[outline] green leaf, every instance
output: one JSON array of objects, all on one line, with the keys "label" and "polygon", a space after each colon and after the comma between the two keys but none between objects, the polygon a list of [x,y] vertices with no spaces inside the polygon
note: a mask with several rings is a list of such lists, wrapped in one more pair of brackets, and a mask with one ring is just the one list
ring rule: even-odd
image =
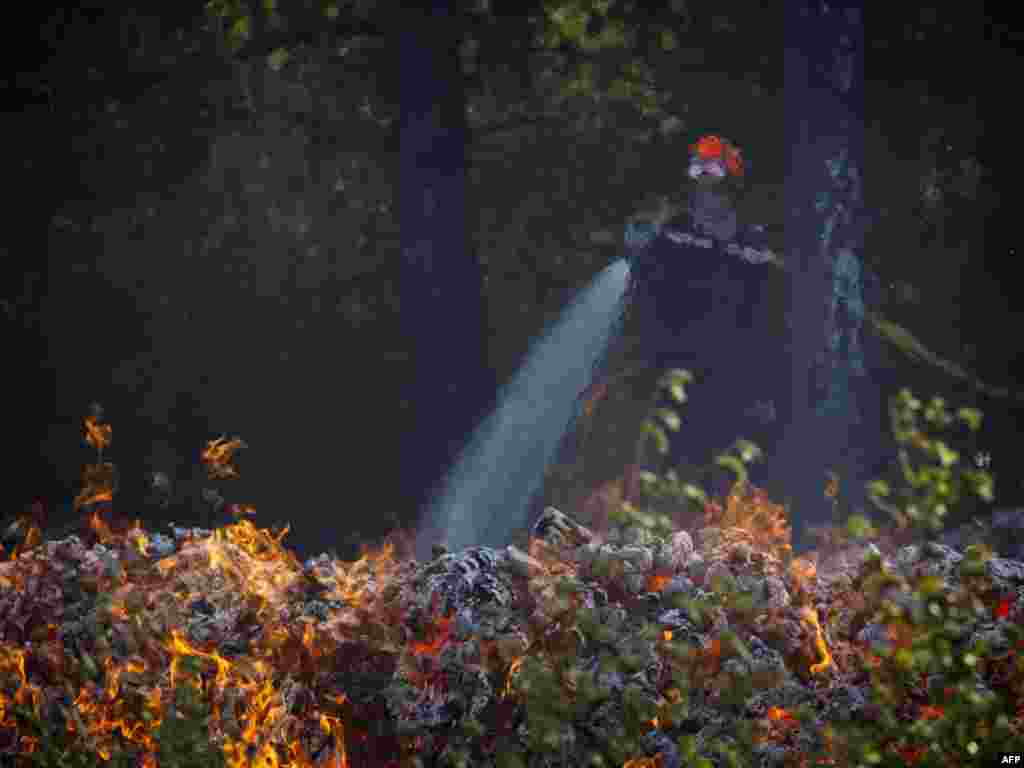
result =
[{"label": "green leaf", "polygon": [[702,625],[704,617],[700,606],[696,600],[688,600],[686,606],[688,616],[695,625]]},{"label": "green leaf", "polygon": [[742,461],[747,464],[760,459],[763,455],[761,449],[753,442],[743,439],[738,439],[735,444]]},{"label": "green leaf", "polygon": [[941,463],[943,467],[949,467],[958,461],[959,455],[956,451],[950,449],[941,441],[935,441],[934,446],[939,457]]},{"label": "green leaf", "polygon": [[647,93],[643,93],[638,100],[638,105],[642,116],[647,117],[659,114],[660,110],[660,102],[655,94]]},{"label": "green leaf", "polygon": [[654,440],[656,450],[663,455],[667,453],[669,449],[669,440],[664,430],[649,420],[645,420],[642,429],[644,435]]},{"label": "green leaf", "polygon": [[891,490],[888,483],[886,481],[879,479],[870,481],[867,485],[867,490],[870,495],[884,498],[890,494]]},{"label": "green leaf", "polygon": [[691,484],[684,484],[682,490],[683,494],[688,498],[702,503],[706,503],[707,499],[705,492],[700,488]]},{"label": "green leaf", "polygon": [[607,89],[606,94],[609,99],[623,101],[627,100],[632,97],[633,89],[633,84],[622,78],[615,78],[609,85]]},{"label": "green leaf", "polygon": [[593,43],[596,49],[621,48],[626,46],[626,36],[625,27],[622,21],[616,19],[607,22]]},{"label": "green leaf", "polygon": [[715,464],[733,471],[739,481],[745,483],[747,479],[747,471],[742,461],[737,457],[726,454],[723,454],[715,458]]},{"label": "green leaf", "polygon": [[971,408],[964,407],[959,409],[956,416],[962,421],[966,423],[971,431],[976,431],[980,428],[983,414],[980,410]]},{"label": "green leaf", "polygon": [[859,515],[853,515],[848,518],[846,527],[848,532],[852,538],[859,540],[871,537],[874,531],[873,527],[866,517]]},{"label": "green leaf", "polygon": [[275,72],[281,70],[290,58],[290,54],[288,50],[284,48],[277,48],[268,55],[267,60],[269,68]]},{"label": "green leaf", "polygon": [[517,750],[505,748],[499,751],[496,761],[498,768],[525,768],[525,763]]},{"label": "green leaf", "polygon": [[239,16],[232,24],[228,33],[228,41],[230,46],[237,49],[250,37],[250,20],[248,16]]},{"label": "green leaf", "polygon": [[994,499],[994,478],[988,473],[983,471],[971,472],[968,476],[972,483],[974,492],[985,501],[990,502]]},{"label": "green leaf", "polygon": [[949,424],[950,418],[945,407],[945,401],[941,398],[937,397],[933,397],[926,407],[924,413],[926,421],[932,424],[945,427]]},{"label": "green leaf", "polygon": [[660,408],[655,411],[657,415],[669,430],[675,432],[679,430],[681,424],[680,417],[673,410],[666,408]]},{"label": "green leaf", "polygon": [[678,46],[678,44],[674,34],[670,29],[662,29],[659,35],[659,45],[663,51],[674,51]]},{"label": "green leaf", "polygon": [[944,590],[944,582],[941,576],[934,575],[927,575],[920,578],[917,584],[917,589],[923,596],[927,598],[941,595]]},{"label": "green leaf", "polygon": [[328,19],[333,20],[337,19],[339,15],[339,9],[337,3],[331,2],[326,5],[324,9],[324,14]]},{"label": "green leaf", "polygon": [[684,385],[689,384],[693,382],[693,375],[688,370],[682,369],[670,369],[663,378],[663,381],[667,381]]},{"label": "green leaf", "polygon": [[901,390],[898,396],[901,405],[902,405],[911,411],[917,411],[921,409],[922,405],[920,401],[913,396],[910,390],[905,388],[906,389]]},{"label": "green leaf", "polygon": [[552,11],[548,11],[549,20],[562,38],[570,41],[578,45],[582,42],[590,16],[588,12],[576,6],[559,6]]},{"label": "green leaf", "polygon": [[687,399],[685,391],[682,385],[678,383],[673,383],[669,385],[668,390],[669,394],[674,401],[681,404],[685,403]]},{"label": "green leaf", "polygon": [[562,37],[554,27],[548,26],[542,31],[539,42],[541,46],[547,49],[557,49],[562,43]]}]

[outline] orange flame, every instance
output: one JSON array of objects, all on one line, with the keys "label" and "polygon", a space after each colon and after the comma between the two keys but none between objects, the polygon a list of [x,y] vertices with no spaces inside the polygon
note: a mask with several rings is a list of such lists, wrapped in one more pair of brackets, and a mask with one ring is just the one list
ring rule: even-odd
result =
[{"label": "orange flame", "polygon": [[[119,664],[108,650],[96,656],[101,677],[69,692],[71,702],[67,730],[71,737],[106,761],[112,760],[120,739],[141,747],[137,763],[144,768],[159,768],[154,734],[161,724],[168,685],[185,684],[209,696],[213,710],[209,724],[231,768],[314,768],[314,763],[288,728],[299,718],[288,711],[276,670],[293,669],[297,653],[314,666],[325,652],[326,632],[308,621],[292,628],[271,623],[255,641],[251,653],[228,660],[213,650],[203,650],[192,644],[181,630],[171,628],[177,601],[194,599],[195,586],[169,588],[172,578],[194,576],[183,569],[219,568],[216,579],[238,589],[245,614],[279,607],[287,592],[304,573],[295,556],[280,544],[288,529],[272,534],[244,520],[200,540],[187,539],[174,557],[163,558],[138,586],[141,592],[129,593],[128,571],[122,571],[123,588],[116,588],[107,613],[110,621],[140,645],[138,652]],[[85,662],[65,658],[55,624],[33,627],[32,646],[25,650],[0,642],[0,676],[15,678],[20,684],[14,694],[0,689],[0,728],[15,729],[17,750],[26,755],[39,751],[38,739],[17,733],[18,722],[11,714],[12,705],[28,707],[40,714],[42,689],[28,679],[36,668],[65,672]],[[75,507],[112,499],[115,489],[113,464],[96,463],[85,468],[85,489],[76,497]],[[88,522],[100,539],[144,552],[149,542],[139,521],[116,533],[96,508],[89,513]],[[312,709],[322,731],[333,738],[332,767],[349,766],[340,717]],[[361,575],[379,588],[393,566],[389,546],[378,555],[363,554]],[[226,464],[241,441],[213,441],[205,454],[214,475],[229,476],[233,470]],[[99,450],[110,444],[110,426],[100,424],[98,409],[86,421],[86,441]],[[142,603],[148,610],[165,603],[149,599],[149,588],[172,599],[170,614],[140,614],[134,596],[143,595]],[[21,589],[26,573],[19,560],[0,576],[4,589]],[[129,688],[140,696],[141,713],[129,714],[124,707]],[[198,671],[185,662],[187,657],[198,657],[216,668]],[[29,531],[22,548],[42,535]],[[149,637],[167,634],[166,643],[152,642]],[[344,703],[344,695],[323,698]],[[238,730],[224,730],[227,718]],[[443,637],[448,619],[441,620]],[[167,590],[153,582],[168,582]],[[230,710],[225,697],[230,690]],[[264,619],[276,615],[267,610]]]},{"label": "orange flame", "polygon": [[91,415],[84,418],[85,434],[85,440],[87,444],[101,452],[110,445],[112,438],[112,427],[108,424],[101,424],[96,417]]},{"label": "orange flame", "polygon": [[725,500],[725,506],[713,501],[705,505],[705,524],[721,527],[734,527],[743,528],[751,534],[751,544],[758,550],[773,554],[781,559],[783,554],[791,549],[790,540],[791,534],[784,507],[771,502],[764,490],[748,484],[737,483],[730,491]]},{"label": "orange flame", "polygon": [[108,462],[91,465],[86,465],[83,471],[83,489],[74,500],[73,507],[76,511],[83,505],[109,501],[113,500],[116,472],[114,465]]},{"label": "orange flame", "polygon": [[647,577],[646,586],[646,590],[653,593],[660,592],[671,583],[672,577],[668,575],[651,574]]},{"label": "orange flame", "polygon": [[663,759],[660,753],[652,757],[647,757],[633,758],[628,760],[623,764],[623,768],[660,768],[663,764]]},{"label": "orange flame", "polygon": [[238,471],[230,463],[238,449],[246,447],[245,443],[239,438],[228,439],[223,436],[207,443],[207,447],[201,452],[201,461],[206,467],[210,479],[225,479],[238,477]]},{"label": "orange flame", "polygon": [[833,665],[833,659],[826,644],[822,630],[816,611],[808,606],[804,606],[801,612],[802,617],[810,623],[815,628],[815,645],[821,657],[821,661],[811,666],[810,670],[812,674],[818,674]]},{"label": "orange flame", "polygon": [[427,625],[427,641],[413,641],[410,645],[411,652],[416,655],[429,655],[433,656],[439,654],[452,635],[452,624],[454,620],[451,615],[445,616],[441,613],[438,601],[435,594],[432,621]]},{"label": "orange flame", "polygon": [[799,722],[796,716],[789,711],[783,708],[773,706],[768,709],[767,715],[770,720],[793,724],[797,724]]},{"label": "orange flame", "polygon": [[506,683],[501,696],[506,698],[512,694],[512,681],[519,672],[523,662],[523,657],[515,658],[510,665],[506,678]]},{"label": "orange flame", "polygon": [[796,582],[801,583],[804,581],[815,578],[817,574],[816,567],[816,563],[808,559],[802,557],[793,560],[790,565],[790,570]]}]

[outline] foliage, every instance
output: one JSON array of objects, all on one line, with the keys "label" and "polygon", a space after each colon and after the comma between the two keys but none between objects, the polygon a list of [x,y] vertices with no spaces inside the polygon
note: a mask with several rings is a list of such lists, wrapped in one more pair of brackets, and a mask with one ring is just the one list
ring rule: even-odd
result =
[{"label": "foliage", "polygon": [[[179,684],[175,690],[175,706],[168,709],[154,735],[154,742],[157,746],[156,757],[161,768],[224,768],[226,764],[223,752],[210,742],[208,725],[212,707],[189,685]],[[106,758],[101,758],[95,750],[83,750],[76,734],[64,727],[45,722],[28,707],[17,705],[12,710],[23,734],[29,734],[37,742],[36,750],[22,757],[22,765],[42,768],[133,768],[138,764],[140,749],[136,747],[118,748],[106,753]],[[139,711],[125,713],[125,721],[148,722],[152,720],[152,715],[144,709],[144,699],[138,696]]]},{"label": "foliage", "polygon": [[[904,583],[876,557],[867,560],[852,588],[865,597],[860,618],[886,627],[892,647],[865,656],[861,672],[871,681],[871,714],[827,725],[822,734],[824,745],[813,757],[832,759],[831,765],[921,766],[925,768],[991,764],[998,751],[1024,748],[1016,706],[1024,696],[1024,629],[1010,620],[1012,597],[994,593],[988,574],[989,551],[973,545],[958,566],[959,588],[950,592],[938,575],[922,575],[909,588],[909,600],[894,600],[892,589]],[[610,606],[587,607],[578,596],[579,584],[562,576],[553,582],[554,594],[543,626],[528,625],[530,645],[510,674],[504,695],[521,705],[526,724],[527,750],[537,756],[563,754],[572,747],[569,738],[603,708],[623,714],[598,732],[588,732],[594,745],[588,764],[595,766],[626,765],[644,750],[645,738],[654,730],[673,729],[690,717],[695,700],[710,682],[722,696],[701,703],[734,713],[754,691],[754,681],[743,673],[724,672],[728,660],[750,661],[751,653],[736,631],[719,633],[709,647],[697,647],[654,624]],[[972,494],[992,497],[992,479],[985,471],[957,468],[959,457],[941,435],[958,423],[975,432],[980,426],[982,413],[964,407],[951,414],[942,400],[934,397],[925,405],[905,389],[891,403],[892,428],[900,445],[904,487],[894,492],[878,480],[872,486],[873,495],[891,511],[898,524],[928,535],[942,528],[946,511]],[[128,768],[138,762],[138,748],[83,749],[92,739],[73,707],[58,706],[64,722],[42,717],[20,702],[10,711],[34,747],[18,765],[46,768]],[[175,768],[221,768],[229,759],[210,737],[209,688],[180,681],[153,736],[159,765]],[[672,606],[686,612],[698,632],[710,632],[722,611],[732,626],[743,626],[754,612],[755,594],[724,578],[695,593],[669,596]],[[751,723],[742,722],[730,733],[699,744],[693,736],[681,736],[676,743],[686,765],[714,765],[743,766],[756,745]],[[485,725],[466,717],[449,734],[440,764],[468,767]],[[673,530],[668,519],[626,504],[614,520],[648,542]],[[223,468],[242,441],[214,440],[202,455],[210,477],[233,475]],[[84,654],[68,682],[110,687],[109,673]],[[86,421],[86,441],[100,453],[111,443],[111,430],[102,424],[102,410],[97,407]],[[746,464],[760,456],[755,446],[737,440],[736,452],[717,459],[744,480]],[[112,595],[97,594],[93,635],[105,638],[111,630]],[[676,402],[685,402],[689,373],[671,370],[659,383]],[[680,426],[672,409],[652,408],[644,443],[660,430]],[[124,721],[153,722],[144,697],[125,697]],[[596,560],[591,576],[611,589],[618,580],[614,562]],[[207,661],[186,651],[181,667],[186,676],[199,674]],[[1005,639],[976,635],[971,629],[991,616]],[[662,661],[656,696],[636,681]],[[853,517],[847,527],[854,539],[876,535],[863,518]],[[586,674],[578,663],[585,649],[588,660],[596,656],[599,675]],[[522,765],[524,756],[510,746],[502,757],[504,766]],[[999,677],[1005,695],[978,685]],[[806,725],[814,715],[805,707],[796,714]],[[678,486],[685,501],[695,498],[693,489]]]},{"label": "foliage", "polygon": [[[979,640],[966,645],[967,625],[1003,613],[998,601],[994,604],[984,585],[985,560],[991,555],[972,546],[959,566],[963,586],[952,594],[944,594],[940,577],[922,576],[912,588],[913,603],[909,610],[884,597],[883,585],[888,575],[877,561],[876,570],[859,585],[868,596],[873,620],[884,623],[895,641],[892,648],[864,661],[865,671],[870,675],[874,716],[864,722],[834,723],[833,735],[847,757],[856,764],[897,766],[909,763],[922,767],[992,765],[998,752],[1024,747],[1024,738],[1010,729],[1010,720],[1017,716],[1010,702],[1024,691],[1024,665],[1014,651],[1001,653]],[[1005,669],[1007,696],[978,686],[982,670]],[[1024,633],[1019,626],[1008,623],[1002,625],[1013,649],[1024,649]]]},{"label": "foliage", "polygon": [[[553,105],[558,110],[571,101],[580,108],[588,109],[605,102],[629,103],[643,116],[660,116],[670,95],[655,84],[652,70],[638,49],[637,29],[646,24],[631,6],[612,0],[546,0],[533,7],[524,8],[535,31],[532,52],[543,54],[548,66],[543,77],[554,82]],[[237,55],[250,47],[261,51],[264,41],[253,39],[262,32],[268,39],[279,40],[279,33],[295,25],[310,25],[312,12],[306,3],[271,0],[255,3],[238,0],[209,0],[204,7],[207,19],[229,54]],[[462,25],[458,47],[472,60],[480,54],[480,41],[475,38],[469,14],[464,11],[457,22]],[[336,25],[345,26],[338,3],[332,1],[319,4],[320,21],[326,34]],[[293,54],[288,44],[273,47],[265,56],[268,68],[276,71],[284,67]],[[654,25],[651,30],[662,51],[673,51],[678,45],[674,31],[667,25]],[[476,64],[467,60],[463,62],[467,73],[476,69]],[[382,6],[363,9],[364,13],[383,13]],[[345,9],[346,16],[359,16],[356,6]],[[257,7],[261,16],[255,20],[252,14]],[[488,45],[500,44],[497,40],[488,38]],[[485,54],[494,58],[495,52],[487,50]]]},{"label": "foliage", "polygon": [[[709,500],[706,492],[689,474],[701,468],[679,467],[669,469],[662,474],[648,471],[641,472],[641,505],[657,507],[680,507],[702,511]],[[643,422],[637,452],[638,456],[643,456],[647,445],[652,443],[658,455],[668,454],[669,442],[668,431],[675,432],[681,428],[681,419],[673,408],[655,407]],[[713,464],[730,470],[735,475],[737,484],[746,484],[748,478],[746,466],[762,459],[762,451],[755,443],[744,439],[737,439],[730,449],[714,458]],[[687,402],[685,386],[693,381],[692,373],[684,370],[674,369],[667,372],[660,380],[654,399],[665,393],[676,403],[683,404]],[[623,514],[643,525],[648,516],[631,513],[620,513],[612,518],[618,520]],[[655,518],[661,520],[664,516]]]},{"label": "foliage", "polygon": [[[970,546],[959,566],[960,588],[949,594],[940,577],[924,575],[908,587],[912,598],[909,608],[895,604],[885,587],[900,583],[875,557],[857,588],[869,597],[864,619],[881,623],[895,640],[892,649],[864,659],[864,671],[871,679],[873,717],[830,724],[826,740],[833,746],[816,757],[847,760],[838,765],[917,766],[988,765],[1000,751],[1024,748],[1024,737],[1009,724],[1018,715],[1012,703],[1024,694],[1024,629],[1017,623],[1001,622],[1010,650],[992,648],[979,639],[967,645],[971,625],[987,618],[1006,619],[1011,599],[993,594],[986,576],[986,562],[992,555],[983,546]],[[885,481],[875,480],[868,486],[873,500],[892,515],[899,529],[909,529],[929,539],[942,529],[948,513],[972,494],[991,501],[994,479],[984,470],[958,467],[959,456],[939,434],[960,423],[973,432],[980,428],[982,413],[966,407],[950,413],[941,397],[924,404],[904,388],[891,402],[892,429],[899,445],[903,487],[893,491]],[[696,500],[671,474],[661,479],[648,472],[645,485],[650,498],[672,493],[681,501]],[[876,537],[878,533],[864,517],[851,516],[846,530],[853,539]],[[983,671],[1002,673],[1006,694],[977,687]],[[742,479],[743,453],[727,463]],[[727,591],[718,598],[727,604],[737,599]]]},{"label": "foliage", "polygon": [[[921,767],[991,765],[1000,751],[1024,748],[1024,738],[1009,726],[1017,714],[1010,702],[1024,694],[1024,659],[1016,654],[1024,645],[1024,633],[1019,623],[999,622],[1012,651],[992,649],[979,639],[967,646],[971,625],[989,618],[1000,620],[1009,616],[1009,599],[993,594],[985,572],[991,553],[981,546],[970,546],[958,567],[961,587],[950,593],[938,575],[922,575],[910,587],[912,599],[908,605],[897,605],[885,589],[894,579],[877,556],[863,583],[854,585],[867,595],[869,619],[886,625],[893,647],[863,662],[872,682],[874,716],[864,722],[834,723],[833,736],[852,763],[898,767],[909,763]],[[873,500],[894,517],[899,528],[909,528],[929,538],[942,529],[948,512],[970,493],[991,501],[994,482],[986,471],[958,468],[959,457],[938,434],[960,422],[973,432],[980,428],[982,413],[964,407],[951,414],[941,398],[933,398],[925,405],[904,388],[891,403],[891,422],[900,451],[904,487],[894,493],[883,480],[870,485]],[[982,671],[1002,670],[1007,695],[978,687]],[[855,538],[872,538],[877,532],[860,516],[848,520],[848,532]],[[923,461],[914,464],[912,454]]]},{"label": "foliage", "polygon": [[[905,587],[911,593],[910,608],[896,604],[885,587],[902,584],[875,556],[854,586],[869,598],[862,619],[883,624],[894,641],[891,649],[862,660],[864,673],[871,679],[872,716],[828,725],[817,765],[918,766],[928,768],[992,764],[1000,751],[1024,749],[1024,736],[1011,726],[1024,691],[1024,626],[1006,621],[1013,598],[994,594],[985,567],[992,554],[984,546],[971,545],[959,565],[960,588],[950,593],[939,576],[923,575]],[[981,427],[982,413],[966,407],[950,413],[941,397],[923,403],[905,389],[892,399],[890,413],[893,432],[898,445],[903,484],[898,490],[879,479],[869,484],[871,499],[894,518],[898,530],[908,529],[927,539],[942,530],[949,512],[972,496],[992,501],[994,480],[985,470],[958,466],[960,457],[941,434],[960,424],[973,433]],[[645,472],[643,502],[703,503],[706,498],[700,488],[681,482],[671,469],[663,476]],[[713,605],[742,607],[745,598],[727,583],[711,594],[710,602],[687,600],[685,607],[696,623],[704,621]],[[642,441],[652,441],[659,452],[666,447],[667,434],[679,421],[656,408],[646,422]],[[626,504],[612,517],[617,524],[649,530],[664,518]],[[972,626],[989,618],[999,620],[1007,642],[995,649],[979,639],[968,645]],[[756,446],[737,444],[737,455],[718,457],[717,462],[734,470],[740,482],[745,477],[744,464],[758,456]],[[845,532],[853,539],[875,538],[879,533],[863,516],[850,516]],[[689,381],[685,372],[673,371],[660,382],[680,404],[686,400],[682,385]],[[712,764],[697,754],[692,737],[686,737],[678,744],[691,764]],[[701,666],[691,664],[678,680],[682,703],[694,672],[699,678]],[[1002,675],[1004,693],[978,686],[985,673]],[[600,626],[584,616],[579,625],[586,635],[602,636]],[[750,749],[749,734],[739,733],[739,743]],[[805,721],[812,713],[802,709],[797,715]]]},{"label": "foliage", "polygon": [[[944,400],[935,396],[927,405],[912,396],[910,390],[904,389],[891,402],[890,415],[894,436],[899,447],[899,461],[905,486],[894,494],[885,481],[875,480],[868,487],[871,499],[878,506],[892,516],[900,529],[910,528],[928,539],[940,532],[951,509],[961,503],[969,493],[991,502],[994,496],[994,479],[986,470],[959,466],[959,455],[946,441],[930,433],[947,430],[958,421],[973,433],[980,429],[982,416],[976,409],[962,408],[953,415],[947,411]],[[896,503],[890,500],[895,495]]]},{"label": "foliage", "polygon": [[[691,705],[688,692],[705,676],[709,667],[718,664],[718,647],[706,652],[664,639],[664,632],[655,625],[644,623],[630,641],[623,643],[616,617],[598,608],[592,609],[572,603],[559,620],[560,633],[568,642],[547,642],[543,653],[527,656],[511,690],[523,703],[529,728],[529,749],[536,754],[560,755],[567,725],[588,722],[594,711],[614,700],[621,705],[623,717],[599,732],[588,729],[588,734],[596,743],[587,763],[592,766],[622,766],[641,751],[644,737],[650,733],[655,719],[665,728],[671,728],[690,717]],[[635,679],[651,662],[651,641],[656,641],[655,651],[670,663],[670,679],[665,681],[666,695],[655,699],[641,693],[641,687],[625,685],[617,692],[610,683],[612,678]],[[719,596],[688,601],[686,606],[699,626],[709,626],[709,611],[718,604]],[[693,737],[680,737],[678,746],[688,765],[712,766],[709,760],[698,756]],[[573,664],[582,645],[592,653],[596,648],[598,676],[594,677]],[[724,755],[733,751],[725,738],[711,741],[710,749]],[[742,655],[743,650],[737,640],[734,651]]]}]

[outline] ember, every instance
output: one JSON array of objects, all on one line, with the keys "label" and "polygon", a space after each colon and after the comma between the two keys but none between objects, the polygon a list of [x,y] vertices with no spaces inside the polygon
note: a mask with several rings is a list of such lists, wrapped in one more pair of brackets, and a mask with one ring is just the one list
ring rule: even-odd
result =
[{"label": "ember", "polygon": [[[171,527],[165,534],[114,519],[114,466],[101,460],[113,432],[96,410],[85,421],[86,440],[100,457],[85,473],[81,535],[44,543],[40,528],[24,524],[10,560],[0,563],[0,764],[58,766],[63,752],[86,755],[90,766],[281,768],[533,765],[617,765],[626,768],[679,768],[728,749],[774,764],[857,766],[885,753],[915,765],[933,759],[936,733],[964,727],[978,756],[1024,741],[1024,677],[1016,655],[1023,646],[1022,563],[932,544],[879,550],[857,544],[792,560],[784,513],[758,490],[736,487],[722,504],[708,504],[704,527],[658,538],[612,529],[599,535],[552,507],[534,525],[527,549],[476,547],[450,553],[440,549],[428,563],[400,556],[393,540],[347,563],[322,555],[302,563],[283,544],[287,532],[257,529],[246,505],[234,504],[233,523],[215,531]],[[931,641],[927,648],[947,648],[948,657],[917,662],[923,629],[913,618],[935,616],[936,633],[954,615],[967,624],[959,644]],[[237,478],[232,455],[244,442],[219,438],[200,454],[213,479]],[[887,704],[934,731],[893,730],[878,714]],[[956,720],[959,702],[977,699],[988,719]],[[969,765],[966,755],[948,754],[927,765]],[[722,733],[723,724],[735,733],[730,742],[704,739],[705,728]],[[870,746],[858,733],[879,729]],[[926,579],[910,590],[910,577],[923,573]]]}]

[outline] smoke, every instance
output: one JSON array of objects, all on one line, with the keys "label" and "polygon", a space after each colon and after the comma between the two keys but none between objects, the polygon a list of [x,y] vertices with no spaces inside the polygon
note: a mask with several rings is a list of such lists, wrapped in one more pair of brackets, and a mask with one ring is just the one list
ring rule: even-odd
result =
[{"label": "smoke", "polygon": [[597,274],[531,346],[522,366],[500,390],[496,406],[469,438],[454,465],[432,499],[421,525],[416,546],[417,557],[427,557],[431,543],[427,536],[439,534],[448,548],[455,551],[474,545],[502,546],[529,521],[530,500],[541,488],[545,474],[564,435],[572,428],[579,394],[589,385],[593,367],[608,345],[616,319],[616,311],[625,289],[629,269],[625,259],[619,259]]}]

